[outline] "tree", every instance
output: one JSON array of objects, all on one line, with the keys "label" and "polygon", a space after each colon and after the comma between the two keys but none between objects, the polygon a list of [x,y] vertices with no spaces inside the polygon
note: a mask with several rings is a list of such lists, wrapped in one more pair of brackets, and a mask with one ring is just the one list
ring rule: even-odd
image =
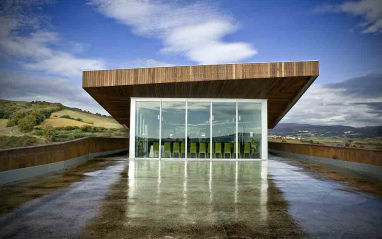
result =
[{"label": "tree", "polygon": [[18,121],[18,126],[20,130],[25,132],[33,130],[34,126],[37,125],[37,120],[35,116],[33,115],[28,115]]}]

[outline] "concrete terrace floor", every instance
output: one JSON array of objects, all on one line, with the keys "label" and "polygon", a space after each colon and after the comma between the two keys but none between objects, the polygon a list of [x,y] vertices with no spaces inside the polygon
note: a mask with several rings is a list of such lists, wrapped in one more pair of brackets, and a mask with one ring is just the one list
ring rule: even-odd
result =
[{"label": "concrete terrace floor", "polygon": [[0,238],[177,238],[350,238],[380,238],[382,234],[382,187],[380,182],[367,179],[345,172],[339,172],[299,160],[271,156],[268,162],[240,162],[154,161],[126,161],[127,156],[115,156],[91,161],[64,174],[55,174],[3,186],[0,193]]}]

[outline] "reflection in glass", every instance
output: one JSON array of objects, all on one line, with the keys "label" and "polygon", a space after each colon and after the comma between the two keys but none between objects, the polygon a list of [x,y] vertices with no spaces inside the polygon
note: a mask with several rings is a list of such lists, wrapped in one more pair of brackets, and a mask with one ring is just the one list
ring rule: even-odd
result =
[{"label": "reflection in glass", "polygon": [[155,102],[143,101],[141,102],[136,102],[136,122],[135,135],[136,133],[135,142],[135,158],[159,158],[159,122],[160,106],[160,102]]},{"label": "reflection in glass", "polygon": [[187,108],[188,110],[188,126],[187,130],[188,148],[187,153],[188,151],[188,158],[210,158],[210,151],[209,147],[210,143],[210,103],[202,102],[188,102]]},{"label": "reflection in glass", "polygon": [[213,158],[236,158],[235,153],[234,147],[236,139],[236,102],[212,102],[212,111],[213,115],[212,122],[212,131],[213,153]]},{"label": "reflection in glass", "polygon": [[186,106],[186,102],[173,102],[163,101],[162,104],[161,141],[162,146],[161,157],[164,158],[185,158],[185,122]]},{"label": "reflection in glass", "polygon": [[239,147],[239,158],[260,158],[261,154],[261,135],[262,131],[261,124],[261,103],[245,102],[238,102],[238,125]]}]

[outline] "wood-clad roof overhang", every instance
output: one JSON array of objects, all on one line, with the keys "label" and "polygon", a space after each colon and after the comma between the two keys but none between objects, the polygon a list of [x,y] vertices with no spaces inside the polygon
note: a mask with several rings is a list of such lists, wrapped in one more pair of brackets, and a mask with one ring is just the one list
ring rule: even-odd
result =
[{"label": "wood-clad roof overhang", "polygon": [[268,127],[273,128],[291,108],[319,75],[319,61],[304,61],[300,62],[249,63],[237,64],[205,65],[147,68],[106,70],[88,71],[83,71],[83,88],[108,112],[121,124],[129,127],[130,115],[130,97],[139,97],[180,98],[222,98],[245,99],[268,99]]}]

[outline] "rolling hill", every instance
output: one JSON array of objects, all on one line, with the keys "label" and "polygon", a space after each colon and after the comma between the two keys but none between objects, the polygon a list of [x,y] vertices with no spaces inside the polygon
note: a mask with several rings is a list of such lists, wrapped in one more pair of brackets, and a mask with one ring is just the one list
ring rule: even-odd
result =
[{"label": "rolling hill", "polygon": [[[42,124],[42,125],[46,124],[50,124],[54,127],[71,126],[80,126],[80,127],[85,125],[92,126],[119,129],[124,127],[117,122],[117,121],[110,117],[104,117],[89,113],[75,110],[69,108],[56,112],[52,113],[49,119],[46,119]],[[66,115],[73,119],[60,118]],[[82,119],[82,123],[81,121],[73,120],[74,119]]]},{"label": "rolling hill", "polygon": [[382,137],[382,126],[378,126],[360,127],[358,128],[349,126],[337,125],[330,126],[318,125],[301,124],[291,123],[280,123],[273,129],[269,130],[270,135],[288,136],[301,137],[336,137],[359,138],[369,138]]},{"label": "rolling hill", "polygon": [[76,108],[67,107],[59,103],[55,103],[40,101],[24,102],[26,101],[14,101],[0,100],[0,149],[46,144],[53,142],[60,142],[89,136],[104,137],[128,137],[128,130],[124,129],[119,123],[110,116],[96,114]]}]

